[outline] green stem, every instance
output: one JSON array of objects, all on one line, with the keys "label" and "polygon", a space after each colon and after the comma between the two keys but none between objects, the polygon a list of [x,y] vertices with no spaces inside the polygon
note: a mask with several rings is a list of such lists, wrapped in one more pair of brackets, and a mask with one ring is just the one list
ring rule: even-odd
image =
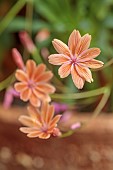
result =
[{"label": "green stem", "polygon": [[104,94],[102,97],[101,101],[99,103],[93,113],[93,115],[91,119],[93,119],[97,117],[102,110],[105,105],[107,102],[110,95],[110,89],[108,89]]},{"label": "green stem", "polygon": [[15,81],[15,78],[13,73],[12,75],[11,75],[7,78],[1,82],[0,83],[0,91],[1,91],[6,88]]},{"label": "green stem", "polygon": [[3,19],[0,23],[0,34],[6,29],[9,24],[20,10],[22,9],[26,2],[26,0],[18,0],[17,2],[10,10]]},{"label": "green stem", "polygon": [[51,95],[51,98],[54,99],[67,99],[65,100],[74,99],[81,99],[91,97],[100,95],[105,93],[106,91],[107,89],[108,91],[108,86],[104,86],[106,87],[103,87],[93,90],[85,92],[68,94],[58,94],[56,93]]},{"label": "green stem", "polygon": [[76,132],[72,130],[70,130],[66,132],[61,135],[60,138],[64,138],[70,136],[74,133]]},{"label": "green stem", "polygon": [[43,63],[43,61],[41,57],[37,48],[34,48],[36,49],[32,52],[32,56],[33,58],[38,64]]},{"label": "green stem", "polygon": [[27,30],[30,36],[32,33],[32,27],[33,13],[33,8],[34,2],[33,4],[34,0],[31,0],[27,2],[26,9],[26,23],[25,28],[26,26],[25,30]]},{"label": "green stem", "polygon": [[[33,4],[34,0],[29,0],[31,1],[28,0],[27,4],[26,5],[26,14],[25,18],[26,16],[25,30],[27,30],[27,31],[32,38],[32,27],[33,13],[33,8],[34,2]],[[23,54],[25,62],[29,57],[29,54],[27,50],[24,48]]]}]

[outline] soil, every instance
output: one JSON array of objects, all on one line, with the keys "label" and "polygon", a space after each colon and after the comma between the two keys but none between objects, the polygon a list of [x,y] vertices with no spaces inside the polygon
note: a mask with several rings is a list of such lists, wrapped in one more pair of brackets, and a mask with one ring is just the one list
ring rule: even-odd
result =
[{"label": "soil", "polygon": [[[6,110],[0,106],[0,170],[38,170],[36,169],[44,170],[104,170],[113,170],[113,115],[104,115],[100,116],[95,120],[94,120],[86,127],[82,129],[75,132],[72,136],[64,138],[60,138],[52,137],[47,140],[42,140],[37,138],[33,139],[30,139],[24,134],[19,131],[19,127],[22,125],[18,121],[19,115],[26,113],[26,109],[17,107]],[[74,116],[70,123],[74,122],[77,119],[88,120],[90,115],[84,115],[86,116],[76,117]]]}]

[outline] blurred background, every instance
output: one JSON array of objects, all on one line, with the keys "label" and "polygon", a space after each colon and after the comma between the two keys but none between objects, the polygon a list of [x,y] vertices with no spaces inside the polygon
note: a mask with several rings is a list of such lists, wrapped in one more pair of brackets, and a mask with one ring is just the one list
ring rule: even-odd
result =
[{"label": "blurred background", "polygon": [[[112,139],[113,129],[112,114],[108,114],[113,112],[113,0],[0,0],[0,92],[0,152],[0,170],[34,170],[38,169],[47,170],[59,170],[104,170],[102,169],[113,170],[113,146]],[[80,91],[74,86],[70,76],[62,80],[63,84],[69,87],[67,92],[64,88],[63,93],[70,93],[83,92],[98,89],[95,93],[106,90],[104,95],[95,95],[92,97],[69,101],[65,100],[59,101],[65,104],[71,104],[71,112],[69,107],[58,103],[54,103],[59,112],[64,112],[64,120],[69,123],[72,123],[67,121],[70,117],[70,113],[74,110],[75,118],[71,117],[72,122],[88,120],[94,110],[94,118],[102,111],[105,112],[106,117],[102,117],[100,116],[96,123],[91,123],[88,129],[82,129],[82,131],[77,131],[72,137],[61,139],[52,138],[48,141],[44,141],[37,139],[30,140],[23,134],[19,132],[20,125],[18,121],[18,115],[27,113],[25,107],[19,107],[25,105],[18,99],[18,95],[14,93],[10,84],[14,73],[16,69],[16,66],[12,58],[12,48],[17,48],[23,56],[23,60],[25,61],[29,58],[34,58],[23,46],[20,40],[19,35],[20,32],[24,31],[28,32],[33,41],[36,46],[39,53],[43,60],[54,73],[57,77],[60,81],[60,79],[57,73],[59,67],[54,67],[48,63],[48,59],[49,54],[56,53],[52,45],[51,41],[55,38],[59,39],[66,43],[68,42],[68,38],[70,34],[74,29],[78,29],[82,35],[88,33],[92,35],[91,47],[98,47],[101,49],[101,53],[97,58],[105,63],[105,64],[102,70],[92,71],[94,82],[92,83],[85,83],[84,88]],[[5,103],[5,107],[9,108],[10,102],[17,106],[6,110],[1,106]],[[85,112],[91,112],[90,116],[83,114]],[[37,58],[35,56],[36,61],[37,63]],[[55,102],[60,102],[56,100]]]}]

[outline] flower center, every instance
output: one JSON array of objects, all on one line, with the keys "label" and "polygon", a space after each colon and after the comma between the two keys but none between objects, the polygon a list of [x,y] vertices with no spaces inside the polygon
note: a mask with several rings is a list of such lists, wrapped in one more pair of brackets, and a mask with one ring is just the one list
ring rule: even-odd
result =
[{"label": "flower center", "polygon": [[35,84],[33,80],[29,80],[28,83],[28,87],[32,89],[33,88],[35,87]]},{"label": "flower center", "polygon": [[75,56],[74,55],[71,59],[71,64],[77,64],[78,60],[77,62],[77,57]]},{"label": "flower center", "polygon": [[41,126],[41,131],[46,133],[48,129],[48,128],[47,124],[43,124],[42,128]]}]

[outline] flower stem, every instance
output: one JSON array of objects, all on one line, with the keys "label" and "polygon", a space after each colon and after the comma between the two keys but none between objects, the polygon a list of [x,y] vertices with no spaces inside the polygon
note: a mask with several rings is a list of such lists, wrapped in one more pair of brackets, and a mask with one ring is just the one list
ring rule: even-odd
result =
[{"label": "flower stem", "polygon": [[30,36],[32,33],[32,26],[33,14],[33,10],[34,0],[31,0],[27,2],[26,7],[26,19],[25,30],[27,30]]},{"label": "flower stem", "polygon": [[64,138],[70,136],[74,133],[76,132],[72,130],[70,130],[66,132],[61,135],[60,138]]},{"label": "flower stem", "polygon": [[18,0],[17,2],[10,10],[3,19],[0,24],[0,34],[6,29],[9,24],[20,10],[22,9],[26,2],[26,0]]},{"label": "flower stem", "polygon": [[[26,17],[25,29],[28,33],[31,38],[32,36],[32,26],[33,16],[33,12],[34,0],[28,0],[27,4],[26,5],[26,12],[25,19]],[[23,55],[24,56],[24,60],[27,60],[29,58],[29,54],[27,50],[24,48]]]},{"label": "flower stem", "polygon": [[73,99],[81,99],[91,97],[100,95],[105,93],[107,89],[108,92],[108,86],[104,86],[106,87],[103,87],[93,90],[85,92],[68,94],[58,94],[56,93],[51,95],[51,98],[54,99],[64,99],[68,100]]},{"label": "flower stem", "polygon": [[105,105],[107,102],[110,95],[110,89],[107,89],[105,93],[103,95],[101,100],[97,106],[93,113],[93,116],[90,118],[92,119],[96,118],[102,110]]},{"label": "flower stem", "polygon": [[33,58],[38,64],[43,63],[43,61],[41,57],[37,48],[34,48],[36,49],[32,52],[32,56]]}]

